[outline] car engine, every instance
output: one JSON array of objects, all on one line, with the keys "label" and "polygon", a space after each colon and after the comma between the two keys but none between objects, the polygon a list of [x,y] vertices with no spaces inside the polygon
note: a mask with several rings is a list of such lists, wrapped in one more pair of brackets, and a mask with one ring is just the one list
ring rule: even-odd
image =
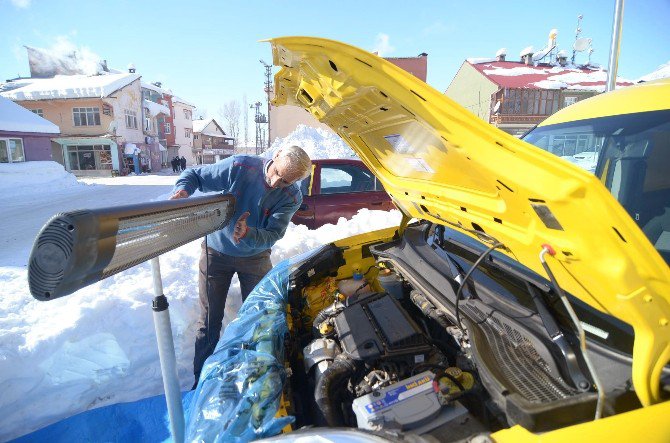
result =
[{"label": "car engine", "polygon": [[474,376],[454,366],[457,347],[455,343],[447,344],[431,337],[427,324],[420,325],[412,318],[421,318],[416,306],[408,305],[386,293],[370,293],[351,296],[330,306],[319,313],[313,322],[314,339],[303,350],[305,370],[313,381],[316,423],[323,426],[352,426],[373,430],[389,429],[426,431],[464,413],[465,409],[454,400],[474,389]]}]

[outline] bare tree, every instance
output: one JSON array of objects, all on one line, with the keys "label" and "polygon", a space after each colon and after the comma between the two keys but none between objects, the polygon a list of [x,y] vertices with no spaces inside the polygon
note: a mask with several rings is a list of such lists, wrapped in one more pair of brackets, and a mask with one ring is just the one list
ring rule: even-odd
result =
[{"label": "bare tree", "polygon": [[230,137],[234,138],[234,146],[237,146],[239,134],[239,127],[241,112],[240,103],[236,100],[231,100],[218,109],[218,113],[224,120]]}]

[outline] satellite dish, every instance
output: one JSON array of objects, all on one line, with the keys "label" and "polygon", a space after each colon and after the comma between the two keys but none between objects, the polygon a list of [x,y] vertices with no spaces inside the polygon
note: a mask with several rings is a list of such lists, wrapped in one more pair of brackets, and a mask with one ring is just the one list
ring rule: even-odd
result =
[{"label": "satellite dish", "polygon": [[573,45],[573,49],[578,52],[581,52],[586,50],[590,47],[592,39],[590,38],[580,38],[576,39]]}]

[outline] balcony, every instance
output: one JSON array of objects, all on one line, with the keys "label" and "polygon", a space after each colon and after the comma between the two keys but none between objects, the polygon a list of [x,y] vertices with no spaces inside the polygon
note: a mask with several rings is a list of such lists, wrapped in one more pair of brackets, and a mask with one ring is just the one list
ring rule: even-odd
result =
[{"label": "balcony", "polygon": [[539,123],[548,117],[548,115],[540,115],[506,114],[498,114],[496,115],[492,115],[490,119],[490,123],[499,126],[505,124],[517,124],[534,125]]}]

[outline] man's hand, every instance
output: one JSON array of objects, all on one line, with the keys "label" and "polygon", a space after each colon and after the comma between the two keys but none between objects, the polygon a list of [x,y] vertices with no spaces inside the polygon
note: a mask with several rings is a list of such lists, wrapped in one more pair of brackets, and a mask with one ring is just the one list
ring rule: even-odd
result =
[{"label": "man's hand", "polygon": [[233,240],[235,244],[239,243],[242,238],[247,234],[248,228],[246,221],[250,214],[250,212],[246,211],[240,216],[235,225],[233,235]]},{"label": "man's hand", "polygon": [[187,191],[182,189],[174,193],[169,199],[177,199],[190,197]]}]

